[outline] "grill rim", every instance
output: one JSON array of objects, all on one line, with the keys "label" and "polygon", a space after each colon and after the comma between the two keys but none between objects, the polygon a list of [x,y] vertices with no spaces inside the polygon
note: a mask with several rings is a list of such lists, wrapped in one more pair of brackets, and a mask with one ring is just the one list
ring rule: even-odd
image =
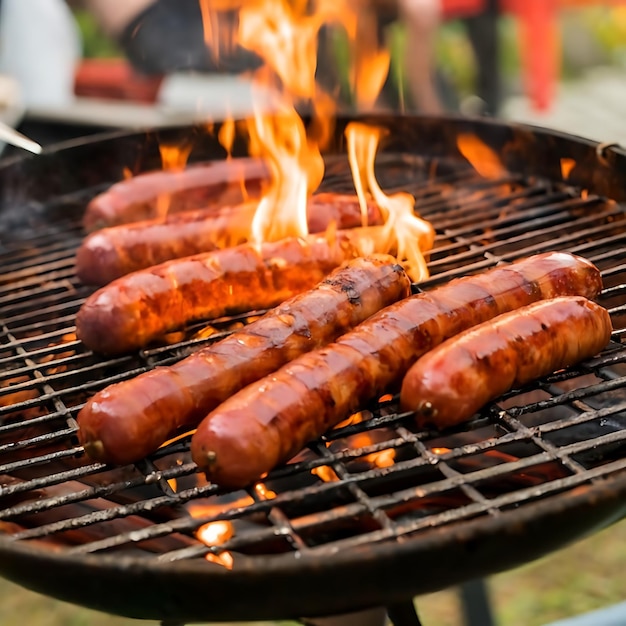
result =
[{"label": "grill rim", "polygon": [[[18,544],[0,535],[1,573],[24,586],[58,598],[100,610],[143,619],[182,619],[189,621],[293,618],[303,615],[326,615],[404,600],[416,594],[433,591],[471,577],[493,573],[544,555],[580,537],[591,529],[598,530],[626,515],[626,506],[618,501],[626,494],[626,471],[597,480],[582,494],[561,493],[494,516],[486,516],[418,534],[407,540],[378,543],[332,556],[301,553],[262,557],[268,565],[260,568],[258,559],[244,557],[233,571],[196,560],[165,563],[112,555],[69,555]],[[514,153],[506,153],[505,165],[513,172],[528,176],[539,174],[554,181],[561,181],[559,154],[572,159],[572,150],[581,156],[581,171],[574,170],[567,182],[611,198],[626,199],[626,187],[602,174],[626,170],[626,150],[611,146],[601,150],[597,142],[545,129],[478,118],[402,116],[360,116],[338,121],[338,130],[355,119],[384,125],[391,129],[391,141],[384,146],[384,151],[427,154],[430,159],[434,155],[410,144],[416,133],[415,124],[427,128],[426,138],[444,130],[447,139],[438,147],[442,157],[450,158],[450,137],[468,129],[490,144],[529,143],[534,151],[546,148],[536,162]],[[116,142],[138,144],[170,132],[175,136],[190,131],[187,126],[157,131],[113,132],[55,147],[37,158],[50,157],[50,164],[72,152],[95,152],[109,142],[108,150],[118,155],[124,151]],[[427,580],[416,580],[412,572],[420,561],[442,559],[442,544],[458,556],[461,545],[472,563],[454,566],[444,573],[445,583],[426,567]],[[496,569],[480,567],[480,552],[498,553],[498,537],[505,547],[514,530],[514,541],[528,540],[529,548],[522,559],[518,553]],[[132,591],[137,574],[152,576],[150,595],[163,599],[158,608],[140,601],[140,595]],[[296,579],[298,592],[288,594],[289,608],[281,596],[281,613],[274,607],[276,577],[281,577],[293,587]],[[15,168],[28,178],[33,159],[27,156],[0,168],[0,181]],[[546,533],[542,525],[551,523],[558,527],[562,518],[575,519],[577,525],[568,525],[565,531]],[[340,594],[332,594],[336,581],[345,582],[357,570],[360,577]],[[406,569],[406,577],[383,575],[387,567]],[[155,155],[146,150],[145,169],[151,169]],[[117,590],[103,592],[102,576]],[[96,571],[99,577],[93,585],[83,582]],[[367,570],[372,581],[365,590],[362,579]],[[246,604],[241,606],[242,586],[246,585]],[[117,592],[128,599],[114,604]],[[209,598],[206,585],[216,585]],[[398,578],[406,580],[405,588],[398,586]],[[0,200],[13,199],[3,191]],[[50,567],[60,568],[51,578]],[[69,584],[64,576],[75,573]],[[312,575],[319,586],[313,589]],[[336,149],[342,155],[340,140]]]},{"label": "grill rim", "polygon": [[[106,554],[97,556],[56,553],[0,538],[3,576],[34,591],[93,609],[130,618],[163,620],[176,619],[184,622],[286,619],[332,615],[396,603],[474,578],[494,574],[537,559],[569,544],[590,532],[598,532],[626,516],[626,471],[600,480],[580,494],[562,493],[499,514],[418,533],[399,548],[396,542],[377,543],[332,556],[291,552],[263,558],[263,567],[258,567],[258,559],[243,556],[234,570],[195,560],[167,562]],[[511,541],[524,542],[525,551],[506,551]],[[135,589],[138,575],[150,592],[138,594]],[[289,594],[280,594],[281,581],[289,584]],[[496,568],[483,565],[492,563],[497,553],[500,564]],[[384,575],[388,568],[394,569],[393,576]],[[276,594],[282,596],[276,606]]]}]

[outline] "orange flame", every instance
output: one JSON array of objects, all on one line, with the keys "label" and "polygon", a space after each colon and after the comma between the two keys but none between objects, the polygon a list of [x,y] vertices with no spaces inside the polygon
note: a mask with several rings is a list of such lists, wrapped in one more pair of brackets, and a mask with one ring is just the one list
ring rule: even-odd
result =
[{"label": "orange flame", "polygon": [[[214,49],[218,47],[215,24],[220,21],[211,13],[237,8],[239,21],[238,43],[264,60],[265,65],[253,73],[253,117],[247,121],[250,154],[263,158],[267,162],[270,178],[254,214],[247,239],[255,244],[308,235],[307,199],[318,187],[324,175],[324,162],[321,151],[331,132],[336,107],[334,102],[317,84],[315,79],[319,33],[324,24],[343,24],[351,44],[351,72],[356,103],[363,109],[373,106],[389,71],[390,53],[371,42],[377,41],[375,14],[352,0],[247,0],[201,0],[202,17],[206,38]],[[395,253],[414,280],[419,281],[429,276],[423,253],[432,248],[434,237],[432,226],[414,214],[414,197],[401,193],[387,196],[377,183],[374,172],[374,161],[382,129],[353,123],[348,130],[350,162],[364,217],[368,193],[380,206],[386,219],[383,229],[364,229],[358,252],[363,255],[378,252]],[[233,122],[222,125],[220,141],[229,150],[233,143]],[[312,121],[307,127],[296,109],[301,103],[312,109]],[[266,106],[268,89],[272,96],[271,114]]]},{"label": "orange flame", "polygon": [[[218,521],[205,524],[198,528],[196,532],[196,537],[206,545],[211,546],[221,545],[230,539],[233,535],[234,531],[232,523],[228,521]],[[232,569],[234,562],[232,554],[227,551],[219,553],[206,553],[205,559],[215,563],[221,565],[227,569]]]},{"label": "orange flame", "polygon": [[[191,143],[180,145],[174,145],[160,144],[159,148],[162,164],[163,171],[171,171],[175,172],[184,170],[188,160],[192,147]],[[157,196],[156,201],[156,215],[164,219],[168,212],[171,201],[171,193],[162,193]]]},{"label": "orange flame", "polygon": [[[377,452],[373,452],[362,457],[363,460],[371,464],[372,466],[380,468],[388,467],[394,464],[396,453],[395,449],[389,448]],[[377,443],[370,433],[365,432],[350,437],[350,445],[356,448],[363,448]]]},{"label": "orange flame", "polygon": [[403,262],[408,273],[415,282],[425,280],[429,275],[424,253],[432,248],[435,235],[432,225],[428,222],[417,217],[414,211],[415,198],[411,194],[401,192],[389,196],[382,191],[376,179],[374,165],[378,145],[384,132],[382,128],[354,122],[347,125],[346,134],[348,142],[348,155],[362,214],[367,214],[367,193],[372,196],[385,215],[385,224],[380,239],[372,242],[372,249],[367,252],[394,252],[399,261]]},{"label": "orange flame", "polygon": [[311,472],[312,474],[317,476],[324,482],[335,482],[339,481],[339,478],[335,472],[334,469],[329,466],[320,466],[312,469]]},{"label": "orange flame", "polygon": [[568,179],[572,171],[576,165],[576,160],[569,158],[561,158],[560,161],[562,176],[563,179],[566,180]]},{"label": "orange flame", "polygon": [[505,176],[507,172],[506,168],[503,166],[502,161],[495,151],[474,135],[470,133],[460,133],[457,139],[457,145],[460,152],[470,163],[481,176],[491,179],[496,179]]},{"label": "orange flame", "polygon": [[259,499],[263,500],[267,500],[272,499],[276,497],[276,493],[268,488],[262,483],[257,483],[254,487],[255,492],[259,498]]},{"label": "orange flame", "polygon": [[[225,520],[217,520],[201,525],[195,532],[196,538],[207,546],[212,547],[220,546],[234,536],[235,530],[232,522]],[[187,505],[187,510],[192,517],[197,518],[214,516],[229,510],[248,506],[254,502],[250,496],[246,495],[234,502],[215,504],[202,504],[195,502]],[[231,553],[225,550],[220,552],[210,552],[205,555],[205,559],[229,569],[233,567],[234,559]]]}]

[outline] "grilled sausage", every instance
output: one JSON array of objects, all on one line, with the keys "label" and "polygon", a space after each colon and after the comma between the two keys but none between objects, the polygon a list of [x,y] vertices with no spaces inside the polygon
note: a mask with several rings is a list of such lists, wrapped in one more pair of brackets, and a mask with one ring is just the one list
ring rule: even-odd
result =
[{"label": "grilled sausage", "polygon": [[273,371],[296,356],[330,342],[382,308],[410,294],[410,280],[392,256],[377,255],[369,258],[359,258],[336,270],[313,289],[291,299],[241,330],[195,353],[172,366],[157,368],[133,379],[109,386],[91,398],[78,414],[79,438],[89,456],[98,461],[126,464],[143,458],[183,429],[194,427],[207,413],[244,386]]},{"label": "grilled sausage", "polygon": [[318,437],[359,408],[364,401],[398,388],[405,373],[417,358],[446,339],[472,326],[535,301],[560,295],[577,294],[594,298],[602,288],[601,274],[590,262],[567,253],[555,252],[536,256],[474,276],[458,279],[436,289],[407,298],[386,308],[327,346],[299,357],[270,375],[250,385],[227,400],[202,421],[192,439],[191,451],[194,460],[206,473],[209,479],[226,487],[241,487],[255,480],[278,464],[289,459],[308,442]]},{"label": "grilled sausage", "polygon": [[141,348],[168,332],[181,328],[189,322],[275,306],[290,297],[311,288],[346,260],[359,256],[358,244],[360,228],[339,232],[331,242],[322,236],[310,236],[306,239],[290,238],[258,247],[248,244],[174,260],[124,276],[101,288],[86,299],[76,315],[76,335],[89,348],[100,353],[117,354]]},{"label": "grilled sausage", "polygon": [[[126,274],[177,258],[241,244],[246,241],[257,204],[252,202],[231,207],[175,213],[164,220],[152,220],[102,229],[88,236],[79,248],[76,255],[76,273],[83,284],[104,285]],[[353,195],[327,194],[318,194],[309,200],[308,211],[309,233],[323,232],[332,222],[340,229],[361,226],[361,214],[357,197]],[[367,224],[382,224],[383,218],[377,205],[369,202]]]},{"label": "grilled sausage", "polygon": [[551,372],[567,367],[596,354],[604,348],[610,339],[612,328],[610,317],[604,308],[582,297],[568,296],[537,302],[470,329],[448,340],[423,356],[409,369],[403,381],[400,396],[402,409],[416,411],[416,420],[419,426],[433,425],[439,428],[445,428],[468,420],[485,404],[513,388],[517,388]]},{"label": "grilled sausage", "polygon": [[94,197],[87,206],[83,219],[83,227],[89,232],[106,227],[162,217],[164,212],[171,213],[241,202],[247,197],[259,197],[261,183],[268,178],[267,167],[261,160],[247,158],[191,165],[183,170],[152,171],[143,173],[113,185],[106,191]]}]

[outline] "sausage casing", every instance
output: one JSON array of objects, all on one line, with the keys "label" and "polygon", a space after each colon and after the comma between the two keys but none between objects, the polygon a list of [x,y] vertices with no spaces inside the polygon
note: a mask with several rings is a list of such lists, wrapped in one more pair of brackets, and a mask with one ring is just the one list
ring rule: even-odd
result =
[{"label": "sausage casing", "polygon": [[384,309],[326,347],[305,354],[266,377],[248,386],[223,403],[202,421],[192,439],[191,451],[194,460],[206,473],[209,479],[227,487],[240,487],[258,478],[278,464],[289,459],[308,442],[318,437],[359,408],[363,402],[398,388],[406,371],[424,353],[465,329],[532,302],[561,295],[577,294],[593,299],[602,289],[600,271],[588,261],[565,252],[554,252],[535,256],[473,276],[457,279],[433,290],[407,298]]},{"label": "sausage casing", "polygon": [[472,417],[485,404],[513,388],[517,388],[551,372],[573,365],[600,352],[610,340],[612,328],[609,314],[603,307],[582,297],[564,296],[531,304],[470,329],[446,341],[423,356],[409,369],[403,381],[400,396],[402,409],[416,411],[416,422],[422,427],[429,425],[444,428],[463,422]]},{"label": "sausage casing", "polygon": [[262,181],[268,178],[267,166],[258,159],[241,158],[192,165],[181,170],[149,171],[116,183],[104,192],[94,197],[87,206],[83,219],[83,226],[87,232],[110,226],[163,217],[164,213],[171,213],[241,202],[246,198],[259,197]]},{"label": "sausage casing", "polygon": [[336,270],[313,289],[295,297],[233,334],[168,367],[159,367],[127,381],[111,385],[91,398],[78,414],[79,438],[89,456],[100,461],[122,464],[137,461],[153,451],[183,428],[192,428],[213,408],[244,386],[273,371],[297,356],[333,340],[382,308],[410,294],[410,280],[402,268],[389,255],[377,255],[357,259]]},{"label": "sausage casing", "polygon": [[[76,273],[81,282],[92,285],[104,285],[126,274],[174,259],[237,245],[246,241],[258,203],[250,202],[230,207],[181,212],[170,215],[164,220],[150,220],[100,229],[84,239],[76,254]],[[312,197],[308,204],[308,228],[311,233],[323,232],[333,222],[338,229],[354,228],[361,225],[361,212],[357,197],[353,195],[321,193]],[[383,218],[377,205],[368,203],[367,225],[382,224]]]},{"label": "sausage casing", "polygon": [[350,231],[341,231],[330,241],[322,236],[310,236],[304,239],[294,238],[263,244],[258,249],[252,243],[174,260],[124,276],[99,289],[86,299],[76,315],[76,334],[89,349],[105,354],[119,354],[143,347],[165,334],[196,320],[217,318],[225,315],[272,307],[299,293],[311,288],[346,260],[360,255],[353,241],[358,241],[358,228]]}]

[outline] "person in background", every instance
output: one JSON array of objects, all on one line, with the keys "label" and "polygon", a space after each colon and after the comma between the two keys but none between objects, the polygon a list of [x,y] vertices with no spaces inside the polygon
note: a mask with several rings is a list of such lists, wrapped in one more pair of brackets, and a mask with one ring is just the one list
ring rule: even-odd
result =
[{"label": "person in background", "polygon": [[[188,70],[204,72],[219,72],[238,73],[258,67],[261,61],[252,53],[233,43],[232,38],[224,37],[224,32],[235,33],[237,16],[234,10],[221,17],[223,29],[218,51],[205,42],[200,0],[83,0],[83,4],[90,9],[107,34],[119,42],[126,56],[136,70],[145,74],[163,74]],[[427,113],[439,113],[442,109],[433,77],[436,32],[440,22],[441,0],[356,0],[364,3],[384,22],[387,15],[402,20],[407,31],[407,45],[405,65],[414,108]],[[333,50],[323,52],[320,73],[331,72],[330,81],[336,79],[331,70]]]},{"label": "person in background", "polygon": [[258,67],[261,61],[254,54],[235,44],[233,39],[237,26],[237,14],[236,10],[220,12],[220,36],[213,42],[205,40],[201,0],[83,0],[82,5],[89,9],[105,32],[119,43],[128,60],[138,72],[149,75],[170,73],[191,70],[201,72],[238,73]]},{"label": "person in background", "polygon": [[[214,46],[206,42],[200,0],[65,0],[2,0],[0,7],[0,73],[14,76],[20,85],[24,104],[28,107],[59,107],[72,101],[75,70],[82,55],[82,41],[70,8],[83,7],[90,11],[106,34],[116,41],[135,70],[145,75],[159,75],[188,71],[226,73],[236,74],[259,67],[261,60],[253,53],[236,44],[235,35],[237,28],[237,10],[229,11],[220,15],[220,36]],[[434,39],[439,22],[440,0],[356,0],[365,3],[376,14],[381,8],[404,21],[407,31],[406,70],[415,107],[424,112],[438,112],[441,108],[432,76]],[[318,73],[332,72],[333,63],[328,54]]]},{"label": "person in background", "polygon": [[440,24],[441,14],[441,0],[398,0],[400,18],[405,25],[407,46],[405,53],[405,67],[414,106],[423,113],[440,113],[443,109],[433,76],[435,65],[435,38]]}]

